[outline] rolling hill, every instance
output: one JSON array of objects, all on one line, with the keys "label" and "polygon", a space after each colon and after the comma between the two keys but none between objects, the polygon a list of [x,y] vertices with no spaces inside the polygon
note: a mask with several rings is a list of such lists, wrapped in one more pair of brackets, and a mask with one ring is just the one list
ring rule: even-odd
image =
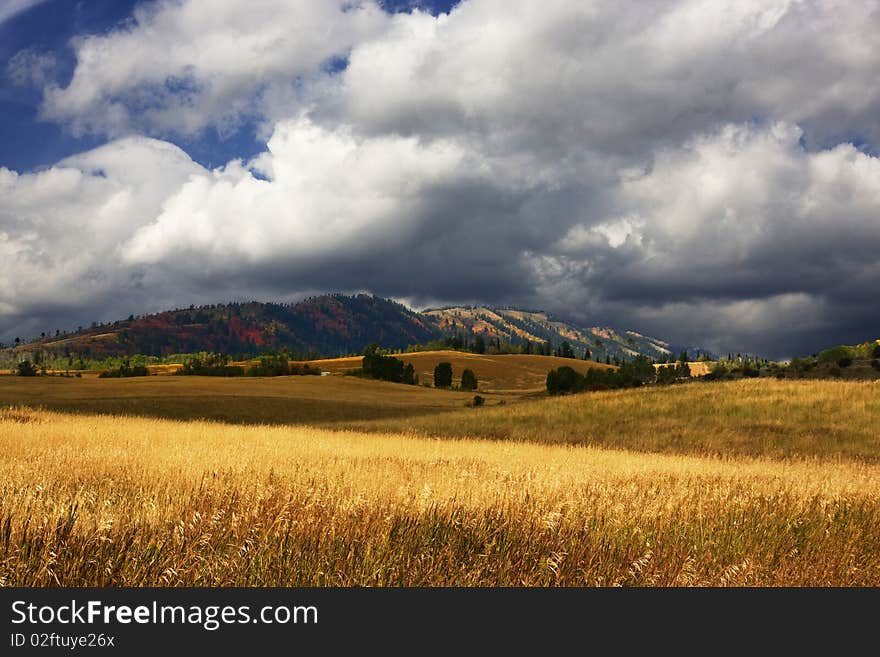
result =
[{"label": "rolling hill", "polygon": [[472,345],[479,340],[491,352],[493,344],[509,343],[558,346],[567,341],[579,359],[589,349],[592,359],[629,358],[641,354],[659,359],[676,353],[676,348],[666,342],[632,331],[600,326],[580,327],[540,312],[484,307],[453,307],[417,312],[392,300],[364,294],[349,296],[336,294],[314,297],[292,304],[251,302],[208,305],[139,316],[64,333],[44,334],[32,341],[4,349],[0,361],[15,361],[33,354],[55,357],[96,359],[141,354],[155,356],[210,351],[245,357],[261,353],[285,350],[304,358],[343,356],[359,353],[373,341],[387,349],[402,350],[412,345],[428,345],[433,349],[442,348],[444,340],[457,339]]},{"label": "rolling hill", "polygon": [[[453,381],[455,385],[459,383],[462,371],[467,368],[474,372],[479,382],[478,392],[507,393],[542,392],[546,391],[546,378],[549,371],[562,366],[570,366],[582,374],[591,367],[606,368],[610,366],[591,361],[520,354],[502,354],[494,355],[442,350],[401,354],[396,357],[413,365],[421,383],[432,383],[434,367],[440,362],[450,362],[453,368]],[[343,373],[361,368],[362,357],[333,358],[309,362],[312,366],[334,373]]]}]

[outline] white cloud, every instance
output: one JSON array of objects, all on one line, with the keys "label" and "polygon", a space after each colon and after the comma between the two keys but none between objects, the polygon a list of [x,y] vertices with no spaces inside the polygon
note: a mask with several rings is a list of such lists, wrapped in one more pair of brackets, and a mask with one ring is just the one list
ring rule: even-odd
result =
[{"label": "white cloud", "polygon": [[345,115],[367,129],[412,131],[417,133],[464,132],[485,136],[493,148],[523,148],[555,160],[573,157],[572,145],[611,153],[641,156],[652,144],[679,140],[722,123],[747,121],[766,116],[810,126],[809,139],[852,133],[880,140],[880,65],[880,11],[876,2],[856,3],[797,2],[790,0],[682,0],[671,3],[644,3],[544,1],[474,0],[460,4],[449,16],[398,15],[388,32],[355,48],[340,91]]},{"label": "white cloud", "polygon": [[241,114],[255,111],[259,105],[258,96],[274,84],[293,88],[298,77],[312,75],[330,58],[344,56],[351,47],[380,28],[386,16],[373,1],[330,0],[315,2],[308,0],[161,0],[136,6],[133,23],[106,34],[76,38],[73,42],[77,63],[72,80],[65,88],[48,87],[42,112],[47,119],[69,122],[75,130],[120,134],[137,127],[160,134],[192,134],[211,124],[223,130],[234,129]]},{"label": "white cloud", "polygon": [[131,281],[132,270],[120,266],[117,248],[142,224],[154,219],[160,210],[162,200],[180,186],[181,182],[201,169],[184,153],[170,144],[142,138],[128,138],[68,159],[47,170],[29,174],[19,174],[0,167],[0,266],[0,297],[8,301],[2,312],[10,323],[25,316],[35,308],[88,306],[120,294]]},{"label": "white cloud", "polygon": [[123,252],[128,262],[153,263],[184,254],[195,266],[234,267],[238,261],[264,263],[270,261],[324,258],[335,252],[364,251],[407,236],[424,217],[423,196],[427,188],[457,175],[466,155],[457,144],[442,141],[421,145],[416,139],[398,137],[356,138],[344,127],[330,133],[302,118],[279,124],[268,144],[269,150],[250,164],[259,177],[238,162],[190,179],[164,203],[162,211],[152,224],[142,227],[124,247]]},{"label": "white cloud", "polygon": [[48,0],[5,0],[4,4],[0,7],[0,25],[19,14],[47,1]]}]

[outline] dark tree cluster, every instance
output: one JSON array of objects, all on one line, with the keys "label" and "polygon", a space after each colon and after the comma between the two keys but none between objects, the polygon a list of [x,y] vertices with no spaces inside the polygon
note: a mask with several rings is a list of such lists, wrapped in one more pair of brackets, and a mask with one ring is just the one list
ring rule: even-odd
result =
[{"label": "dark tree cluster", "polygon": [[143,377],[151,375],[145,365],[131,365],[130,361],[124,360],[120,367],[115,369],[105,371],[99,374],[99,378],[122,378]]},{"label": "dark tree cluster", "polygon": [[208,353],[210,354],[196,356],[189,358],[183,363],[183,367],[173,372],[173,375],[180,376],[204,376],[233,377],[242,376],[246,373],[243,367],[228,364],[230,360],[229,356],[219,353]]},{"label": "dark tree cluster", "polygon": [[19,362],[16,369],[19,376],[28,377],[34,377],[38,375],[38,371],[35,365],[34,365],[28,360],[24,360]]},{"label": "dark tree cluster", "polygon": [[609,369],[591,368],[583,375],[567,365],[548,372],[546,382],[547,390],[552,395],[591,391],[637,387],[652,384],[669,384],[690,378],[690,369],[685,361],[673,366],[655,368],[651,360],[643,356],[638,356],[632,360],[621,364],[618,369]]},{"label": "dark tree cluster", "polygon": [[312,367],[306,364],[300,365],[291,365],[287,353],[265,355],[260,357],[258,363],[250,367],[246,371],[246,375],[254,377],[269,377],[302,375],[320,375],[320,370]]},{"label": "dark tree cluster", "polygon": [[382,354],[377,344],[372,342],[364,351],[362,362],[362,370],[364,375],[371,378],[398,383],[413,385],[418,382],[412,364],[406,364],[398,358]]}]

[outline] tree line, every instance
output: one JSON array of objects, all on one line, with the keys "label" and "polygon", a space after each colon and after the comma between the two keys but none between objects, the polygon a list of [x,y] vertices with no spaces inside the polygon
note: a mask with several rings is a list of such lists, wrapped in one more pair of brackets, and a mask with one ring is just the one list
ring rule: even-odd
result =
[{"label": "tree line", "polygon": [[675,364],[655,367],[652,360],[644,356],[639,356],[615,369],[592,367],[582,374],[567,366],[560,367],[549,372],[546,381],[546,387],[549,394],[554,395],[592,391],[638,387],[651,384],[668,385],[689,379],[691,375],[690,367],[685,359]]}]

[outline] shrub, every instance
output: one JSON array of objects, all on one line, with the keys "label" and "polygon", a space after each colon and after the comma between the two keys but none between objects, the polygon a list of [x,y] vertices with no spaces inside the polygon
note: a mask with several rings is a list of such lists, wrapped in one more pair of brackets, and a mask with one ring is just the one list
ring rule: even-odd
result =
[{"label": "shrub", "polygon": [[248,368],[245,373],[247,376],[260,377],[269,377],[299,375],[320,375],[320,370],[312,367],[306,364],[302,365],[290,365],[288,354],[272,354],[260,357],[259,363]]},{"label": "shrub", "polygon": [[[617,383],[617,387],[637,387],[655,380],[656,373],[652,363],[647,357],[641,355],[630,361],[626,362],[622,364],[616,374]],[[680,363],[676,368],[676,376],[689,376],[690,374],[689,368],[685,362],[683,369]],[[687,375],[682,373],[687,370]]]},{"label": "shrub", "polygon": [[846,368],[852,365],[853,359],[849,357],[844,357],[837,360],[837,365],[842,368]]},{"label": "shrub", "polygon": [[17,368],[17,372],[19,376],[30,377],[34,377],[38,375],[38,370],[29,360],[25,360],[18,363]]},{"label": "shrub", "polygon": [[708,381],[725,380],[730,374],[730,370],[724,362],[718,361],[713,365],[708,373],[703,378]]},{"label": "shrub", "polygon": [[691,371],[689,365],[686,361],[680,361],[675,370],[675,374],[677,378],[691,378]]},{"label": "shrub", "polygon": [[472,391],[476,390],[478,386],[478,382],[476,377],[472,370],[468,369],[465,369],[462,374],[461,381],[461,389],[464,391]]},{"label": "shrub", "polygon": [[875,359],[871,360],[871,365],[875,370],[880,371],[880,359]]},{"label": "shrub", "polygon": [[452,386],[453,371],[451,363],[447,362],[442,362],[437,364],[434,371],[434,386],[438,388],[448,388]]},{"label": "shrub", "polygon": [[475,395],[473,399],[473,406],[476,407],[483,406],[485,402],[485,398],[479,395]]},{"label": "shrub", "polygon": [[240,366],[232,366],[228,364],[229,357],[219,353],[217,354],[209,354],[193,357],[183,363],[183,367],[172,373],[172,375],[181,376],[213,376],[228,377],[243,376],[245,372],[244,368]]},{"label": "shrub", "polygon": [[656,378],[656,382],[662,385],[671,384],[676,381],[676,374],[674,366],[663,365],[657,369]]},{"label": "shrub", "polygon": [[873,348],[871,355],[872,359],[880,359],[880,344],[876,344]]},{"label": "shrub", "polygon": [[818,354],[818,359],[820,363],[835,363],[842,359],[849,358],[853,358],[855,354],[853,348],[846,346],[839,346],[823,351]]},{"label": "shrub", "polygon": [[583,389],[585,384],[585,378],[569,366],[563,366],[548,373],[546,381],[546,386],[549,394],[553,395],[577,392]]},{"label": "shrub", "polygon": [[288,357],[281,355],[268,355],[260,357],[258,364],[251,366],[246,372],[248,376],[263,376],[267,377],[288,375],[290,372],[290,367]]},{"label": "shrub", "polygon": [[742,369],[742,373],[744,377],[749,378],[758,378],[760,375],[760,370],[750,365],[744,365]]},{"label": "shrub", "polygon": [[99,374],[99,378],[128,378],[149,376],[149,372],[145,365],[137,365],[131,366],[128,360],[127,360],[122,363],[118,369],[104,371]]}]

